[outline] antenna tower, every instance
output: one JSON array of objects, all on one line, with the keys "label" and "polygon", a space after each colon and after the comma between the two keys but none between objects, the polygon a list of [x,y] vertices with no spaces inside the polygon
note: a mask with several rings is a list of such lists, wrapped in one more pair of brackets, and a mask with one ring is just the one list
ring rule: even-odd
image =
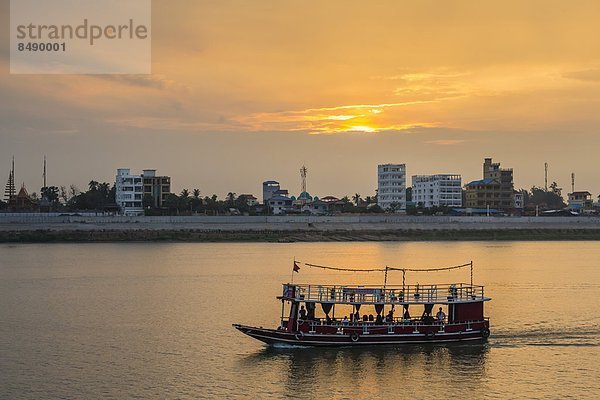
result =
[{"label": "antenna tower", "polygon": [[545,169],[545,190],[547,193],[548,189],[548,163],[546,162],[544,163]]},{"label": "antenna tower", "polygon": [[572,194],[575,190],[575,174],[574,171],[571,175],[571,180],[572,190]]},{"label": "antenna tower", "polygon": [[43,168],[43,187],[45,188],[47,187],[46,178],[46,155],[44,155]]},{"label": "antenna tower", "polygon": [[306,192],[306,183],[307,173],[307,169],[304,164],[300,170],[301,180],[301,192]]}]

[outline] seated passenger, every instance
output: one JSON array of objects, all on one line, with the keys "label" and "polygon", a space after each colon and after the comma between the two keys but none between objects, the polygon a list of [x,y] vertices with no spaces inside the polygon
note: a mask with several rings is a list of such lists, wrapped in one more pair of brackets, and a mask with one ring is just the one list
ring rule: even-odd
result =
[{"label": "seated passenger", "polygon": [[368,317],[365,313],[362,318],[363,322],[367,322],[368,321]]},{"label": "seated passenger", "polygon": [[349,324],[349,320],[347,316],[344,316],[344,319],[342,321],[343,325],[347,325]]},{"label": "seated passenger", "polygon": [[381,315],[379,313],[376,318],[376,319],[375,323],[377,324],[381,324],[383,321],[383,319]]},{"label": "seated passenger", "polygon": [[374,321],[374,317],[373,314],[369,314],[368,319],[371,323],[372,322]]},{"label": "seated passenger", "polygon": [[394,312],[391,308],[386,317],[386,321],[389,322],[393,322],[393,318],[394,318],[393,316]]}]

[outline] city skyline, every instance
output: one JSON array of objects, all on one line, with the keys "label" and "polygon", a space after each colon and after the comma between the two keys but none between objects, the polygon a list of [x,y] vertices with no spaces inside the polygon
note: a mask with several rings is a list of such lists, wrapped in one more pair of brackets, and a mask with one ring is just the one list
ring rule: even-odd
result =
[{"label": "city skyline", "polygon": [[[260,179],[253,184],[259,188],[253,191],[237,191],[233,188],[227,192],[221,194],[209,191],[203,191],[198,185],[194,186],[185,186],[180,188],[176,186],[172,193],[178,194],[185,189],[189,191],[196,189],[200,189],[202,197],[217,194],[220,198],[225,198],[228,192],[232,192],[238,194],[249,194],[260,195],[262,188],[262,184],[265,179]],[[375,195],[377,190],[377,178],[378,174],[375,170],[375,188],[372,193],[368,192],[363,193],[355,190],[350,190],[344,193],[320,192],[308,190],[309,193],[318,196],[333,195],[338,197],[351,196],[358,192],[363,197]],[[280,183],[284,189],[289,190],[290,196],[298,196],[303,190],[303,181],[300,170],[297,179],[299,188],[296,190],[294,183],[279,180],[275,178],[265,178],[267,180],[271,179]],[[48,186],[66,187],[68,189],[70,185],[74,185],[79,189],[85,191],[90,181],[105,182],[114,185],[118,170],[123,168],[118,168],[112,180],[99,179],[92,177],[80,185],[73,183],[56,185],[49,182]],[[553,180],[551,175],[548,176],[548,191],[553,183],[557,183],[557,186],[562,193],[562,197],[566,199],[567,194],[571,192],[572,176],[573,175],[569,174],[569,183],[568,187],[561,184],[555,180]],[[406,175],[406,189],[412,187],[412,178],[425,176],[448,175],[447,173],[429,173],[425,174],[417,173]],[[19,183],[18,174],[13,174],[14,183],[17,188],[24,184],[28,189],[30,193],[34,192],[39,194],[35,187],[28,186],[26,181]],[[456,173],[462,180],[462,186],[463,190],[469,182],[481,179],[481,176],[465,180],[462,174]],[[531,187],[523,187],[515,184],[513,189],[518,191],[522,189],[529,190],[533,187],[544,189],[545,182]],[[127,167],[125,169],[131,169],[134,175],[138,175],[147,170],[153,171],[156,168],[141,168],[138,170]],[[47,157],[44,157],[41,178],[42,183],[46,178],[46,173]],[[587,189],[581,188],[575,183],[575,191],[590,191]],[[308,173],[304,180],[304,184],[308,187]],[[511,166],[505,167],[503,164],[502,168],[515,169]],[[12,174],[12,170],[10,168],[7,177],[8,183],[8,176]],[[594,198],[600,198],[600,194],[597,196],[592,192]],[[164,175],[174,178],[169,173]],[[378,168],[384,164],[379,164],[376,167]],[[302,165],[301,168],[306,168],[306,165]],[[11,168],[14,161],[11,160]],[[408,165],[405,170],[409,171]]]},{"label": "city skyline", "polygon": [[[7,179],[12,155],[17,159],[16,185],[25,182],[32,192],[40,189],[42,155],[48,155],[48,183],[57,186],[75,184],[83,188],[90,179],[113,182],[116,168],[155,168],[173,177],[173,190],[198,187],[206,194],[223,195],[230,191],[258,193],[262,180],[276,179],[294,192],[301,186],[297,170],[304,162],[311,169],[307,186],[311,193],[372,195],[376,187],[376,165],[383,163],[406,163],[408,175],[446,173],[461,174],[465,183],[480,177],[481,161],[488,156],[515,170],[515,187],[543,186],[544,161],[549,163],[549,182],[556,181],[565,192],[570,190],[570,173],[576,172],[576,189],[600,193],[600,180],[591,164],[600,141],[597,131],[600,121],[600,42],[596,27],[600,3],[583,1],[575,5],[557,1],[484,3],[475,5],[470,2],[369,3],[332,1],[326,3],[260,2],[249,5],[243,2],[153,1],[153,75],[8,75],[8,29],[2,30],[0,69],[0,178]],[[9,1],[0,1],[2,25],[9,26]]]}]

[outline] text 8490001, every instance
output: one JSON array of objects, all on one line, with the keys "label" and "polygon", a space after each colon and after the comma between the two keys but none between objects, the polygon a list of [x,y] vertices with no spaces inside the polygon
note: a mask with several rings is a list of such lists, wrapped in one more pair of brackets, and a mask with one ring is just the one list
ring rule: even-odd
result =
[{"label": "text 8490001", "polygon": [[17,44],[17,51],[42,52],[62,52],[66,51],[66,42],[59,43],[43,42],[40,43],[36,42],[29,42],[25,43],[21,42]]}]

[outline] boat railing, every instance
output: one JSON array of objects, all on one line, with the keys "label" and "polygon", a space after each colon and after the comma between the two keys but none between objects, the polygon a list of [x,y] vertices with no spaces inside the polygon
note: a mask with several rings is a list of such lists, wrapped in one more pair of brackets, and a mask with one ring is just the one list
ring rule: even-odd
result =
[{"label": "boat railing", "polygon": [[325,303],[360,304],[419,304],[446,303],[485,300],[483,286],[464,283],[452,283],[454,284],[410,285],[388,286],[384,287],[378,286],[325,285],[297,284],[283,284],[283,298],[292,300]]},{"label": "boat railing", "polygon": [[[417,328],[424,326],[438,326],[469,325],[489,321],[489,317],[484,317],[480,319],[457,320],[449,323],[446,319],[443,323],[434,319],[427,321],[420,318],[403,318],[399,317],[392,320],[388,320],[380,322],[359,320],[355,321],[347,321],[336,319],[328,321],[324,318],[317,318],[310,320],[302,320],[301,324],[307,324],[309,327],[309,331],[315,331],[317,327],[330,327],[339,329],[348,328],[365,327],[369,328],[394,327],[403,327],[412,326]],[[288,322],[287,318],[281,319],[280,329],[286,329]]]}]

